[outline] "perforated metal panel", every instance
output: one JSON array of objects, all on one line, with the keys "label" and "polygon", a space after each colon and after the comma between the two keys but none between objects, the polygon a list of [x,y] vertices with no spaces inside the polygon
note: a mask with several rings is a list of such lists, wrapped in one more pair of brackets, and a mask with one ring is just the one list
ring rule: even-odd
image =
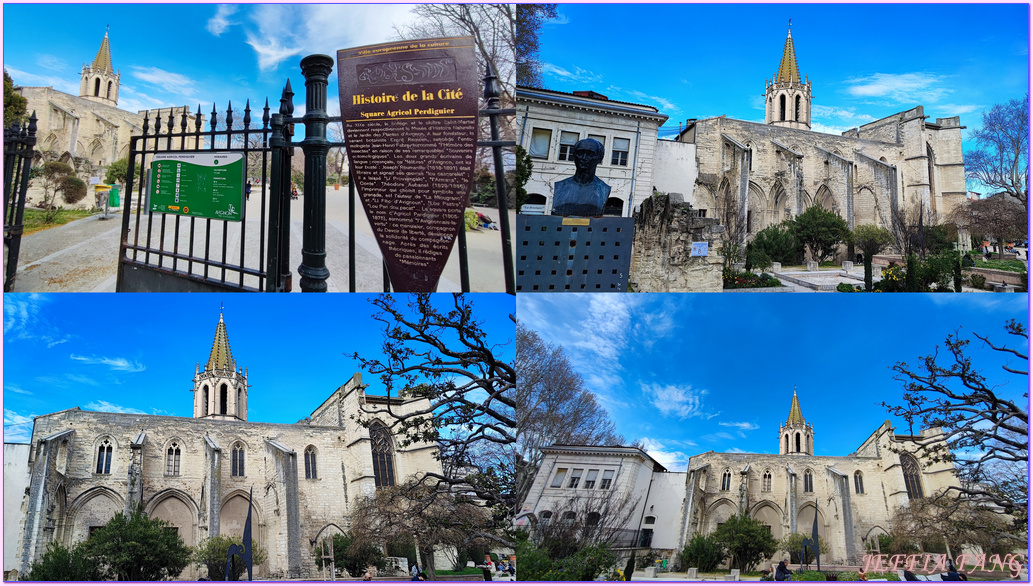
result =
[{"label": "perforated metal panel", "polygon": [[633,238],[634,222],[632,218],[611,217],[597,218],[567,218],[556,216],[539,216],[517,215],[517,238],[516,287],[518,292],[626,292],[627,288]]}]

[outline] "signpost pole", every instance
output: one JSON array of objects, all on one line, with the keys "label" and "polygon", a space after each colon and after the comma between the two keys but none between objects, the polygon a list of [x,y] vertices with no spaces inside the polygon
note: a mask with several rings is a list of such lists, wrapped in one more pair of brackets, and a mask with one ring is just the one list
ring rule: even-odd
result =
[{"label": "signpost pole", "polygon": [[306,112],[303,118],[305,126],[305,138],[301,144],[305,157],[304,201],[304,221],[302,263],[299,267],[300,285],[303,292],[326,292],[329,272],[326,266],[325,236],[326,228],[326,160],[329,149],[329,142],[326,138],[326,129],[329,118],[326,111],[328,77],[332,70],[334,59],[329,56],[316,54],[304,58],[301,63],[302,73],[306,80]]}]

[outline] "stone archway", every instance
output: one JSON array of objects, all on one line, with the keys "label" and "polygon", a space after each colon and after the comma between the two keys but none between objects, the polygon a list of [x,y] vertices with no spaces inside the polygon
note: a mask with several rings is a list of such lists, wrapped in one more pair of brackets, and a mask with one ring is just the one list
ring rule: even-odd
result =
[{"label": "stone archway", "polygon": [[765,500],[754,506],[751,512],[751,518],[755,519],[770,528],[772,537],[777,541],[782,539],[783,535],[783,516],[778,506],[772,502]]},{"label": "stone archway", "polygon": [[819,205],[826,210],[835,213],[841,217],[844,216],[840,210],[835,197],[831,190],[823,184],[818,190],[815,196],[815,205]]},{"label": "stone archway", "polygon": [[72,544],[86,540],[90,535],[92,529],[104,526],[118,513],[124,511],[124,502],[120,496],[112,490],[106,487],[97,487],[87,491],[78,497],[69,508],[72,520],[67,543]]},{"label": "stone archway", "polygon": [[716,501],[707,507],[704,534],[709,534],[716,530],[718,526],[726,521],[738,512],[738,507],[736,503],[726,498],[721,498]]},{"label": "stone archway", "polygon": [[797,517],[797,532],[810,536],[815,516],[817,514],[818,522],[818,530],[819,536],[824,541],[828,541],[828,534],[825,517],[820,510],[816,507],[814,503],[807,503],[800,507]]},{"label": "stone archway", "polygon": [[179,536],[185,544],[191,547],[197,545],[197,528],[198,508],[191,498],[181,490],[170,489],[159,493],[153,497],[145,510],[150,518],[163,520],[175,527]]}]

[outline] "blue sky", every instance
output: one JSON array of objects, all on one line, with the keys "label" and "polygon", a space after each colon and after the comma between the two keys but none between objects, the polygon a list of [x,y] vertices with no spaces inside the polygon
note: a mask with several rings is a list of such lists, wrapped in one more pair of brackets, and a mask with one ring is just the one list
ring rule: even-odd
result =
[{"label": "blue sky", "polygon": [[[120,294],[116,295],[72,294],[4,294],[3,400],[5,442],[28,442],[33,417],[78,406],[86,410],[192,416],[192,380],[196,363],[208,361],[222,303],[232,352],[238,366],[249,370],[249,421],[293,423],[307,416],[360,368],[352,353],[369,358],[381,357],[382,329],[367,295],[351,294],[289,296],[257,295]],[[472,297],[474,308],[498,354],[512,361],[514,297],[504,294],[478,294]],[[370,394],[384,394],[379,377],[362,373]],[[444,309],[452,303],[452,296],[443,294],[434,297],[435,305]]]},{"label": "blue sky", "polygon": [[[267,97],[275,112],[281,91],[288,76],[295,92],[296,113],[304,113],[304,80],[300,73],[299,61],[308,54],[320,53],[335,56],[340,49],[397,40],[393,26],[412,22],[411,5],[259,4],[3,4],[3,64],[18,86],[48,86],[78,96],[81,67],[93,61],[108,26],[113,66],[122,73],[118,107],[130,111],[186,105],[210,114],[214,100],[222,120],[229,101],[239,113],[247,100],[259,111]],[[330,111],[339,114],[335,71],[328,88]]]},{"label": "blue sky", "polygon": [[932,122],[938,117],[962,116],[966,151],[970,132],[981,125],[981,112],[995,104],[1023,97],[1029,88],[1029,4],[779,4],[601,5],[561,4],[558,18],[544,25],[540,39],[544,86],[556,91],[594,90],[615,100],[653,105],[670,118],[660,131],[660,137],[672,137],[687,119],[721,116],[763,123],[764,81],[772,78],[779,66],[790,19],[800,73],[812,83],[812,130],[837,133],[921,104]]},{"label": "blue sky", "polygon": [[[970,355],[1003,396],[1021,399],[1029,379],[1007,374],[1000,368],[1004,360],[969,334],[975,332],[1015,348],[1020,340],[1003,332],[1008,318],[1028,323],[1028,295],[957,294],[844,296],[832,294],[802,295],[728,294],[529,294],[517,296],[517,316],[522,324],[538,332],[547,343],[562,346],[573,365],[610,414],[618,432],[631,442],[641,440],[652,456],[673,470],[684,470],[687,457],[709,451],[726,452],[777,453],[779,424],[787,419],[795,386],[805,419],[814,425],[816,455],[841,456],[852,452],[890,416],[879,402],[900,402],[903,387],[890,368],[900,360],[915,365],[958,328],[971,340]],[[894,421],[903,434],[907,432],[903,421]]]}]

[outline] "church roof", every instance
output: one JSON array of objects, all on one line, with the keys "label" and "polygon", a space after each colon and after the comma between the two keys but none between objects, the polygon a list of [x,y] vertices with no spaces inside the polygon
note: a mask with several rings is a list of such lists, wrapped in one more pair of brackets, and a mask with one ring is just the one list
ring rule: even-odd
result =
[{"label": "church roof", "polygon": [[800,83],[800,75],[790,28],[784,47],[783,54],[775,80],[777,82]]},{"label": "church roof", "polygon": [[215,369],[236,371],[236,368],[229,345],[228,336],[223,318],[222,312],[220,312],[220,317],[208,362],[206,367],[207,371]]},{"label": "church roof", "polygon": [[805,423],[795,388],[788,420],[788,425],[805,425]]},{"label": "church roof", "polygon": [[112,64],[108,34],[106,30],[106,32],[96,56],[92,63],[92,68],[95,70],[105,70],[113,73],[114,71]]}]

